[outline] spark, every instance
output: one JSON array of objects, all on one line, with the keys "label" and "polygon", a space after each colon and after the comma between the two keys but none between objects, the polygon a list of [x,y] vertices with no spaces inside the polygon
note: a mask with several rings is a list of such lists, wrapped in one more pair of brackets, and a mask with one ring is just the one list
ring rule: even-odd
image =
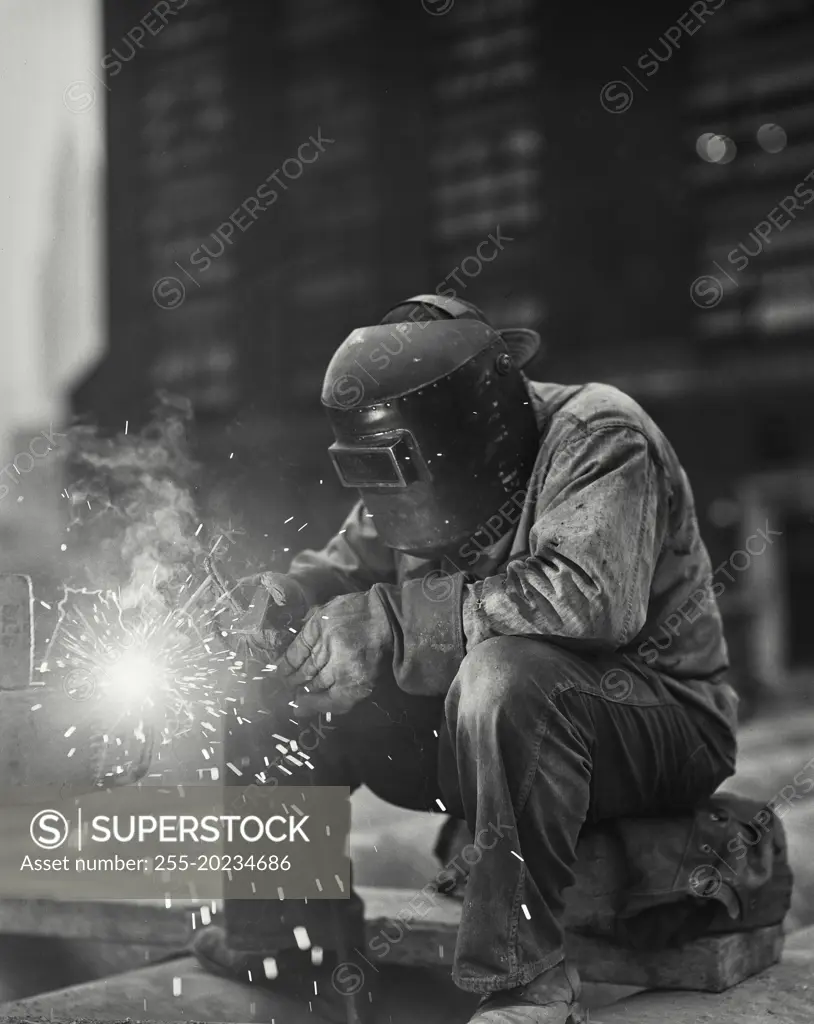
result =
[{"label": "spark", "polygon": [[[143,743],[148,730],[159,735],[163,744],[179,736],[196,731],[206,738],[204,716],[225,682],[215,666],[226,667],[224,651],[206,650],[206,637],[212,633],[211,617],[185,605],[183,609],[167,611],[165,602],[154,594],[140,606],[124,608],[118,591],[64,588],[64,597],[58,602],[58,619],[45,656],[55,652],[58,667],[66,672],[75,693],[85,693],[102,703],[102,712],[109,714],[109,732],[115,734],[127,721],[130,735]],[[47,656],[40,667],[43,672],[48,668]],[[77,727],[72,725],[65,735],[70,737]]]}]

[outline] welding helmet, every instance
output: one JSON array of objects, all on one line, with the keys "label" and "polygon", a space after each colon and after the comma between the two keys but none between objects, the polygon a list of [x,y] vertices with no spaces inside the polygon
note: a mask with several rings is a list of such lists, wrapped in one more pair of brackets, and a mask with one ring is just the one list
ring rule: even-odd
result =
[{"label": "welding helmet", "polygon": [[477,307],[463,301],[435,295],[418,295],[392,308],[379,325],[357,328],[343,341],[327,368],[321,396],[336,438],[329,452],[342,485],[358,490],[385,546],[425,558],[451,554],[491,518],[502,520],[494,539],[512,527],[510,518],[495,516],[499,508],[525,488],[539,444],[538,430],[521,368],[539,349],[539,335],[525,328],[495,330]]}]

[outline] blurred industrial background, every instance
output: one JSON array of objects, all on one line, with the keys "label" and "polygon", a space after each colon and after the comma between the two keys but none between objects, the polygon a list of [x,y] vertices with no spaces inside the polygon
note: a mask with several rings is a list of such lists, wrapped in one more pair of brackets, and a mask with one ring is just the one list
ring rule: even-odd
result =
[{"label": "blurred industrial background", "polygon": [[[702,532],[713,558],[734,670],[746,713],[765,713],[742,737],[741,791],[771,797],[811,754],[811,717],[771,717],[777,706],[809,699],[814,672],[814,17],[814,0],[666,0],[650,5],[552,4],[513,0],[0,0],[0,346],[4,371],[0,383],[0,568],[69,580],[80,558],[65,533],[71,465],[59,443],[43,457],[30,445],[77,418],[109,432],[138,431],[148,422],[159,390],[191,400],[201,522],[226,530],[234,562],[283,568],[295,550],[325,542],[350,504],[328,461],[329,428],[318,403],[324,366],[346,334],[416,292],[452,293],[481,305],[497,325],[536,327],[545,345],[529,372],[539,380],[612,382],[638,399],[666,431],[693,482]],[[361,881],[419,884],[433,866],[427,841],[419,857],[414,840],[437,829],[362,797],[355,858]],[[78,953],[83,968],[39,945],[19,952],[33,976],[8,990],[17,993],[60,984],[113,969],[113,954]],[[789,824],[798,874],[809,864],[814,815],[806,808]],[[814,919],[814,878],[794,904],[797,925]]]},{"label": "blurred industrial background", "polygon": [[[118,429],[145,417],[155,388],[187,394],[195,405],[199,455],[213,471],[218,503],[282,564],[288,548],[322,542],[346,503],[324,455],[329,436],[318,403],[321,375],[332,351],[353,326],[374,322],[392,302],[420,290],[452,292],[481,304],[498,325],[540,326],[546,349],[530,371],[540,379],[612,381],[639,399],[670,436],[694,483],[701,526],[717,567],[768,522],[780,540],[720,575],[732,654],[745,686],[788,687],[814,669],[810,595],[814,584],[814,208],[805,202],[814,163],[814,5],[806,0],[745,0],[691,5],[546,5],[527,0],[341,0],[264,3],[201,0],[152,5],[142,0],[109,0],[102,5],[99,54],[49,99],[62,107],[65,142],[53,145],[56,233],[50,258],[60,275],[80,276],[72,227],[86,229],[66,177],[99,195],[90,148],[106,153],[105,239],[99,287],[83,286],[87,304],[106,295],[107,317],[96,326],[105,354],[73,391],[74,410]],[[36,329],[81,337],[88,314],[78,305],[72,318]],[[277,199],[251,217],[243,204],[266,182]],[[58,24],[37,18],[38,30],[65,39]],[[95,117],[99,132],[71,146]],[[501,245],[477,247],[499,231]],[[299,150],[313,136],[320,148]]]},{"label": "blurred industrial background", "polygon": [[547,5],[525,0],[303,0],[265,4],[247,0],[1,0],[0,114],[5,152],[0,171],[3,378],[0,429],[5,453],[0,518],[2,568],[69,574],[71,552],[63,551],[65,458],[25,456],[32,435],[78,417],[110,431],[137,430],[148,420],[157,390],[187,396],[194,406],[201,514],[231,528],[246,560],[282,568],[295,549],[324,542],[348,503],[325,455],[330,435],[318,403],[323,367],[343,337],[410,293],[435,290],[476,301],[497,324],[535,326],[543,333],[544,350],[529,370],[538,379],[611,381],[639,399],[671,438],[693,482],[702,530],[713,557],[738,685],[746,697],[806,692],[814,664],[814,403],[814,4],[808,0],[712,0],[689,5]]}]

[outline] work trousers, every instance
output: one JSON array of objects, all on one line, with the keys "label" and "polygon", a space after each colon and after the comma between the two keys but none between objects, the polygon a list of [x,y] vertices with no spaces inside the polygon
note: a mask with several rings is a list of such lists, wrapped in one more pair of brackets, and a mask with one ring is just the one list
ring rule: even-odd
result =
[{"label": "work trousers", "polygon": [[[689,808],[710,795],[735,769],[735,739],[727,727],[706,711],[678,702],[656,673],[616,654],[578,654],[545,640],[504,636],[484,641],[466,655],[445,697],[423,697],[402,693],[392,678],[380,680],[373,694],[343,716],[334,716],[312,751],[311,784],[366,786],[386,801],[409,809],[442,811],[465,820],[474,839],[452,975],[459,988],[484,994],[524,984],[563,959],[563,891],[573,884],[577,839],[584,824],[624,816],[644,816]],[[298,769],[285,762],[295,774],[284,782],[296,785]]]}]

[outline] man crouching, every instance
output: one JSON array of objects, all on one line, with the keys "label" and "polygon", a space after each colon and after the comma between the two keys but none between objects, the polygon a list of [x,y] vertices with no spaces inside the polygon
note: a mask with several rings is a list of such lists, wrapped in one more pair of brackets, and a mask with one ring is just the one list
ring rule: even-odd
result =
[{"label": "man crouching", "polygon": [[[443,808],[466,823],[481,853],[469,870],[452,974],[458,987],[483,995],[472,1020],[478,1024],[561,1024],[582,1019],[578,972],[563,958],[563,891],[574,882],[575,845],[584,823],[692,807],[734,772],[737,697],[726,681],[727,652],[690,485],[670,442],[634,400],[607,384],[563,385],[531,381],[521,372],[540,340],[526,329],[494,330],[476,307],[458,300],[423,294],[398,305],[378,325],[354,330],[329,364],[321,396],[337,438],[329,451],[342,483],[362,494],[337,534],[322,551],[302,551],[275,585],[288,604],[311,611],[277,667],[301,713],[341,715],[313,755],[317,783],[368,787],[389,802],[420,810]],[[232,962],[209,933],[207,961]],[[253,640],[260,651],[271,649],[262,630]]]}]

